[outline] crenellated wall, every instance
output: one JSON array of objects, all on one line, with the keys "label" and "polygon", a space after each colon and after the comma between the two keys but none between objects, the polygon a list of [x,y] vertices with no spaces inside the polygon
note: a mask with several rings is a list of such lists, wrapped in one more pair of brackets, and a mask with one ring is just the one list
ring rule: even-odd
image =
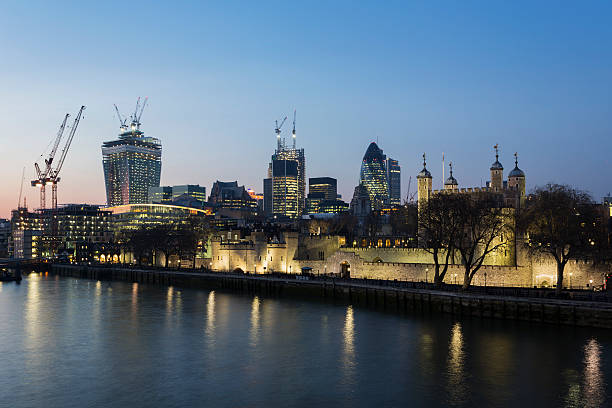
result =
[{"label": "crenellated wall", "polygon": [[[254,235],[250,236],[247,241],[239,243],[226,243],[214,238],[211,243],[212,250],[211,269],[217,271],[233,271],[237,269],[251,273],[277,272],[300,273],[303,267],[310,267],[313,274],[341,274],[347,267],[351,277],[362,278],[433,282],[434,270],[432,255],[422,249],[408,248],[339,248],[339,237],[299,237],[297,232],[288,232],[283,235],[280,243],[270,242],[267,237]],[[477,273],[472,281],[474,285],[508,286],[551,286],[556,284],[556,265],[551,259],[532,259],[520,250],[516,260],[506,254],[488,258],[486,264]],[[603,281],[603,276],[612,271],[611,265],[594,265],[580,261],[571,261],[566,265],[564,286],[583,287],[590,285],[600,285]],[[465,269],[459,264],[450,265],[444,282],[462,284]],[[323,260],[317,259],[320,252],[324,253]]]}]

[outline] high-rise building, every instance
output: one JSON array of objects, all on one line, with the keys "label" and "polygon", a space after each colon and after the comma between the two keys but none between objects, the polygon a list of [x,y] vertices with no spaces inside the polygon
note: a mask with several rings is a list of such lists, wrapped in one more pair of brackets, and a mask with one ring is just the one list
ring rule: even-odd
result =
[{"label": "high-rise building", "polygon": [[301,212],[300,200],[299,173],[299,165],[297,160],[284,160],[272,159],[272,214],[275,216],[282,216],[290,218],[295,218],[299,216]]},{"label": "high-rise building", "polygon": [[161,143],[157,138],[146,137],[140,129],[140,116],[135,113],[132,117],[132,121],[129,127],[122,123],[118,140],[104,142],[102,148],[104,172],[108,206],[114,206],[135,203],[148,203],[148,187],[159,187],[161,172],[161,156],[162,150]]},{"label": "high-rise building", "polygon": [[387,178],[386,164],[385,166],[386,157],[376,143],[372,142],[369,146],[363,158],[361,167],[360,178],[360,184],[364,186],[368,192],[373,210],[379,210],[389,205],[390,196],[389,193],[389,186]]},{"label": "high-rise building", "polygon": [[320,204],[324,201],[333,201],[337,200],[337,180],[330,177],[320,177],[316,178],[309,178],[309,192],[306,199],[305,214],[313,214],[321,212]]},{"label": "high-rise building", "polygon": [[337,199],[337,181],[335,178],[327,177],[319,177],[315,178],[309,178],[309,193],[323,193],[326,200],[333,200]]},{"label": "high-rise building", "polygon": [[387,158],[386,161],[387,181],[389,186],[389,204],[392,206],[399,206],[401,203],[401,169],[398,161],[391,158]]},{"label": "high-rise building", "polygon": [[[294,218],[302,214],[304,210],[306,196],[305,192],[306,188],[306,171],[304,149],[300,149],[296,148],[295,139],[295,118],[294,118],[293,141],[293,146],[289,148],[281,137],[280,126],[276,127],[277,141],[277,148],[272,156],[268,169],[269,186],[264,179],[264,210],[266,215],[283,216]],[[271,193],[272,197],[269,201],[266,196],[266,192]],[[272,208],[266,207],[265,203],[270,203]]]}]

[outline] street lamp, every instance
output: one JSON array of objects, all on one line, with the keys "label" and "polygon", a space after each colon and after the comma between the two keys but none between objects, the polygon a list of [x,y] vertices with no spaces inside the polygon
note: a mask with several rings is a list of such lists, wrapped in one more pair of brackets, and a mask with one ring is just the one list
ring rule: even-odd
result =
[{"label": "street lamp", "polygon": [[485,284],[485,289],[487,285],[487,274],[488,273],[484,272]]},{"label": "street lamp", "polygon": [[456,285],[457,281],[457,275],[455,272],[454,277],[454,282]]},{"label": "street lamp", "polygon": [[426,283],[428,283],[428,270],[430,269],[426,268],[425,272],[426,270]]},{"label": "street lamp", "polygon": [[573,273],[571,271],[569,274],[569,286],[571,290],[572,288],[572,277]]},{"label": "street lamp", "polygon": [[592,283],[593,285],[593,280],[591,279],[590,278],[589,282],[592,290],[594,290],[593,286]]}]

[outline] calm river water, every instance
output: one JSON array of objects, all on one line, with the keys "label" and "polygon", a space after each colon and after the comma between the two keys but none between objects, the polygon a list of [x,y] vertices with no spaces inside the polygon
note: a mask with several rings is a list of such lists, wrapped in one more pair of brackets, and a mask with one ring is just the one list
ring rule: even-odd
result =
[{"label": "calm river water", "polygon": [[398,315],[330,303],[141,285],[135,283],[96,281],[30,274],[20,284],[6,283],[0,285],[0,407],[323,407],[466,406],[479,407],[502,406],[612,406],[612,334],[608,331],[471,319],[457,320],[441,315]]}]

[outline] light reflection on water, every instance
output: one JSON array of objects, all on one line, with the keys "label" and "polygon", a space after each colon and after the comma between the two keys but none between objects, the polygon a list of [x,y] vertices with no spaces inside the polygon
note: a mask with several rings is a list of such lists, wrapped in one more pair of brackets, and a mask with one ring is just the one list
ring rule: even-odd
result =
[{"label": "light reflection on water", "polygon": [[259,332],[260,308],[260,301],[258,296],[254,296],[252,301],[251,312],[251,319],[250,338],[252,347],[256,347],[258,342]]},{"label": "light reflection on water", "polygon": [[465,401],[466,395],[465,382],[464,353],[465,355],[463,340],[462,330],[460,322],[456,322],[452,327],[449,345],[448,370],[448,390],[452,404],[454,405],[461,404]]},{"label": "light reflection on water", "polygon": [[601,353],[601,347],[596,339],[590,339],[586,344],[584,348],[584,389],[585,407],[598,407],[602,406],[604,399],[604,390],[603,377],[600,365]]},{"label": "light reflection on water", "polygon": [[384,314],[367,309],[323,303],[163,287],[134,283],[89,281],[32,274],[19,285],[4,284],[0,296],[0,334],[0,406],[22,407],[31,406],[278,406],[278,400],[286,406],[390,406],[409,405],[434,407],[455,406],[550,406],[585,407],[611,406],[608,386],[612,372],[612,334],[604,331],[481,320],[453,320],[449,317]]}]

